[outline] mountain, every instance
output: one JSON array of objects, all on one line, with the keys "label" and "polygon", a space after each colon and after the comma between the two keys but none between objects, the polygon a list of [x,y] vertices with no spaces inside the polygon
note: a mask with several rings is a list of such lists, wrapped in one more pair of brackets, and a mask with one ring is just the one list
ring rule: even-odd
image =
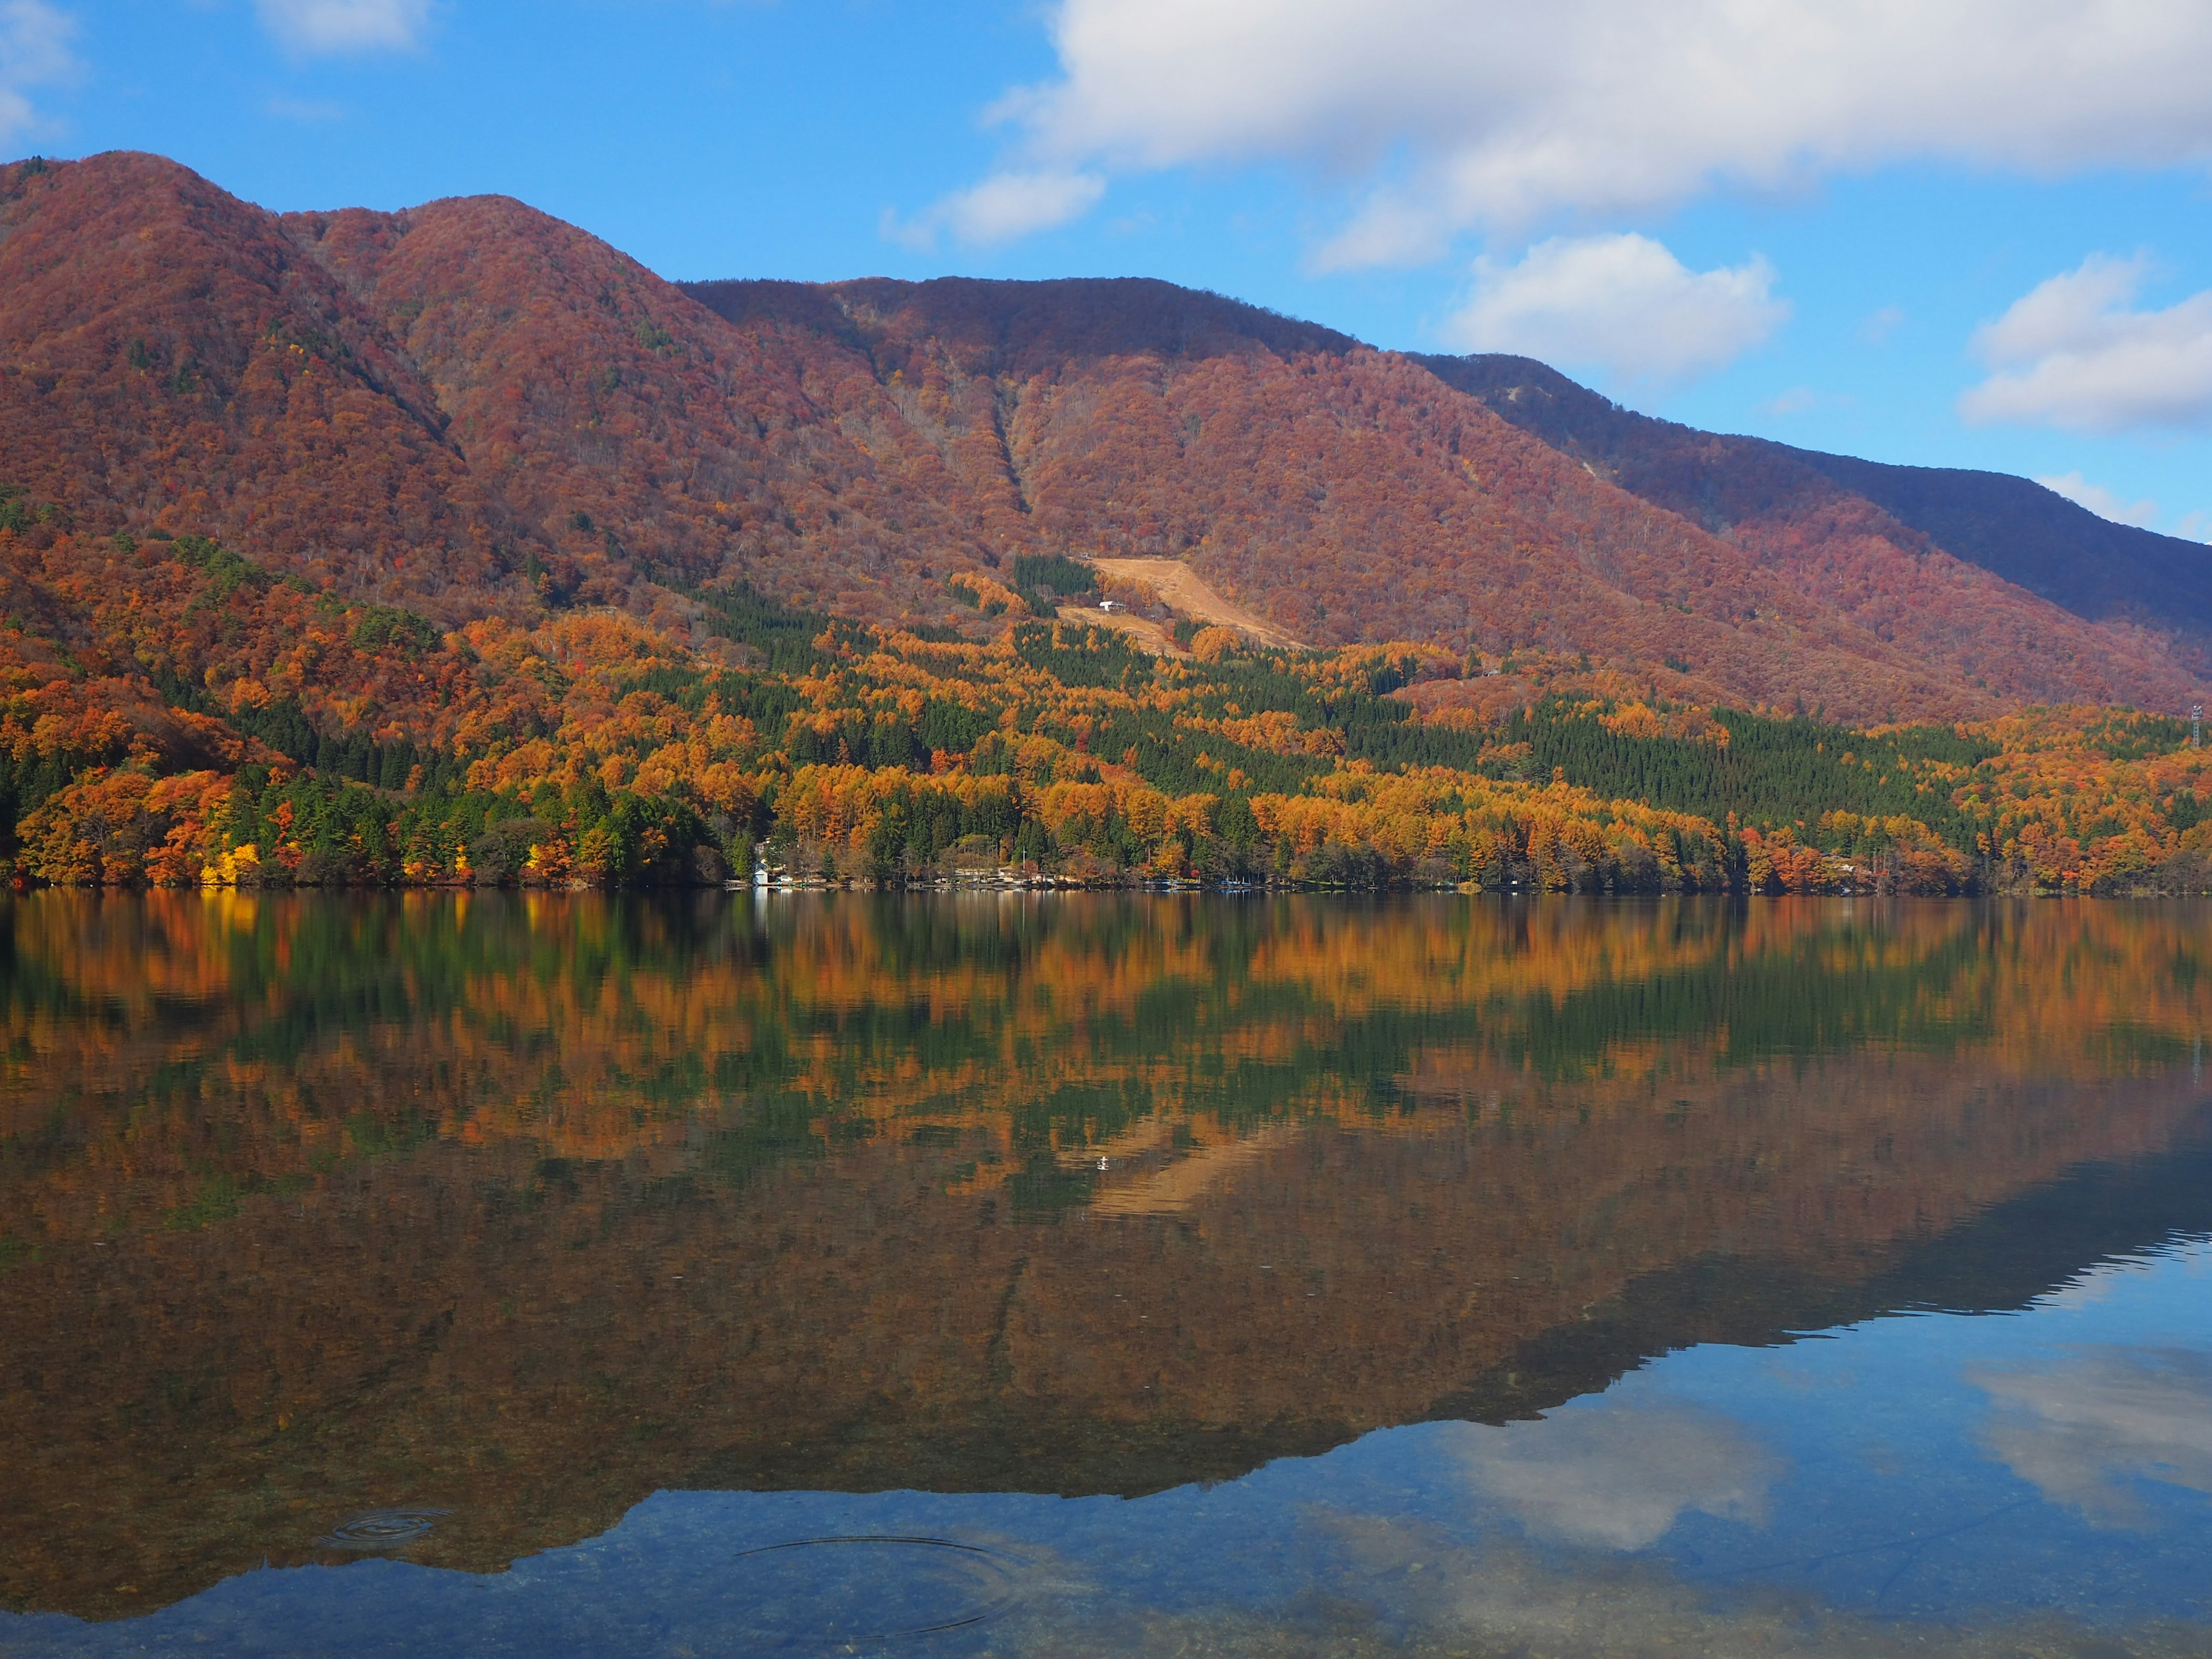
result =
[{"label": "mountain", "polygon": [[216,536],[362,594],[413,602],[450,617],[520,605],[527,598],[503,580],[501,552],[527,533],[449,438],[437,394],[379,320],[272,217],[157,157],[118,154],[74,164],[24,163],[0,176],[0,477],[111,530],[163,526]]},{"label": "mountain", "polygon": [[1625,416],[1553,375],[1544,416],[1509,395],[1496,360],[1414,359],[1223,299],[1149,281],[667,283],[598,240],[505,198],[459,198],[398,213],[267,214],[159,157],[109,155],[0,174],[0,473],[98,532],[204,534],[349,600],[410,605],[439,623],[612,604],[696,640],[699,588],[744,580],[781,599],[863,619],[978,628],[945,580],[1024,553],[1105,553],[1182,558],[1224,595],[1316,647],[1402,638],[1460,650],[1588,652],[1674,696],[1825,709],[1846,719],[1979,716],[2032,701],[2178,706],[2203,695],[2203,662],[2183,608],[2150,604],[2163,538],[2122,541],[2130,563],[2110,568],[2111,526],[2045,513],[2027,540],[1976,522],[1978,497],[1948,475],[1918,484]]},{"label": "mountain", "polygon": [[[1786,561],[1670,501],[1623,488],[1539,431],[1532,446],[1486,400],[1451,382],[1449,362],[1383,353],[1245,307],[1152,283],[994,283],[953,279],[925,283],[695,284],[686,290],[740,326],[802,327],[899,386],[927,385],[946,398],[987,382],[994,390],[993,469],[1014,483],[1030,534],[1069,551],[1182,557],[1218,588],[1288,630],[1323,645],[1404,637],[1498,653],[1519,647],[1579,650],[1637,665],[1662,688],[1781,705],[1823,703],[1851,717],[1974,714],[2019,701],[2115,701],[2172,706],[2198,681],[2168,640],[2120,621],[2075,615],[1941,549],[1881,544],[1845,514],[1806,530],[1818,548]],[[927,393],[902,412],[927,422]]]},{"label": "mountain", "polygon": [[1627,410],[1531,358],[1490,354],[1419,359],[1441,380],[1480,399],[1498,415],[1643,499],[1748,544],[1811,581],[1835,581],[1838,560],[1898,565],[1940,555],[1976,567],[2083,620],[2138,629],[2200,675],[2212,660],[2212,551],[2203,544],[2112,522],[2029,479],[1976,471],[1891,465],[1795,448],[1762,439],[1714,434]]},{"label": "mountain", "polygon": [[[2199,890],[2212,876],[2212,764],[2172,711],[2210,697],[2192,605],[2193,550],[2121,538],[2011,482],[1901,473],[1641,421],[1534,365],[1382,353],[1328,330],[1154,281],[670,283],[576,228],[500,197],[446,201],[398,213],[267,214],[159,157],[118,155],[0,169],[0,876],[63,884],[690,883],[767,859],[805,878],[937,882],[1013,864],[1074,882],[1163,877],[1618,890]],[[1073,603],[1104,583],[1121,615]]]}]

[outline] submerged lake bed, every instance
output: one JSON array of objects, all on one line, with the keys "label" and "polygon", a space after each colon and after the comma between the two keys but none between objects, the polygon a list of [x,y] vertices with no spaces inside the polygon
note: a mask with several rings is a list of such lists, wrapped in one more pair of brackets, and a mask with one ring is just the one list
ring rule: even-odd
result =
[{"label": "submerged lake bed", "polygon": [[2212,907],[2108,904],[1080,894],[575,896],[44,892],[0,906],[7,1028],[0,1113],[0,1653],[1253,1654],[2205,1654],[2212,1635]]}]

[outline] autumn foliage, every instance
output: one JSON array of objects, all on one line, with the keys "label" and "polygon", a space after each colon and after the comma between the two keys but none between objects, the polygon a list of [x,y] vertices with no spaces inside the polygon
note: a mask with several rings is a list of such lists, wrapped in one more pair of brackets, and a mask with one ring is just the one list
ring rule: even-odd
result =
[{"label": "autumn foliage", "polygon": [[[584,234],[501,198],[276,218],[156,157],[118,155],[0,170],[0,854],[20,879],[106,884],[685,883],[765,868],[798,880],[936,881],[1012,866],[1029,876],[1644,890],[2133,889],[2201,885],[2194,755],[2154,720],[2116,749],[2100,701],[2178,706],[2199,684],[2136,623],[2077,616],[1891,531],[1831,495],[1718,526],[1647,481],[1626,489],[1425,363],[1160,283],[670,285]],[[1179,616],[1146,589],[1158,656],[1064,603],[1091,586],[1094,554],[1179,559],[1267,629]],[[1922,722],[1908,741],[1854,732],[1878,718]]]}]

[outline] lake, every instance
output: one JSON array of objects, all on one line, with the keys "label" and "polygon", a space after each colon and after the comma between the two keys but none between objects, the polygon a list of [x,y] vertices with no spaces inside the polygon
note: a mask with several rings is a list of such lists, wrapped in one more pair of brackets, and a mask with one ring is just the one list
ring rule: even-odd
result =
[{"label": "lake", "polygon": [[0,905],[0,1654],[544,1654],[1832,1655],[2111,1656],[2212,1651],[2212,909],[2180,906],[1057,894],[565,896],[45,893]]}]

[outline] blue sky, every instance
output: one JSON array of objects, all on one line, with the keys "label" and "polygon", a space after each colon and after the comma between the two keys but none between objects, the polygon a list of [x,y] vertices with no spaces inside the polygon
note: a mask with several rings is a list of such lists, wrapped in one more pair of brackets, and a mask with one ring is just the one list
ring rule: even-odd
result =
[{"label": "blue sky", "polygon": [[1473,0],[0,0],[0,149],[70,155],[121,147],[163,152],[268,207],[403,206],[443,195],[500,191],[582,225],[670,277],[1145,274],[1217,289],[1404,349],[1526,349],[1643,409],[1695,424],[1898,461],[1984,467],[2058,480],[2117,514],[2203,539],[2212,533],[2212,8],[2185,0],[1775,0],[1753,9],[1716,0],[1552,0],[1545,8]]}]

